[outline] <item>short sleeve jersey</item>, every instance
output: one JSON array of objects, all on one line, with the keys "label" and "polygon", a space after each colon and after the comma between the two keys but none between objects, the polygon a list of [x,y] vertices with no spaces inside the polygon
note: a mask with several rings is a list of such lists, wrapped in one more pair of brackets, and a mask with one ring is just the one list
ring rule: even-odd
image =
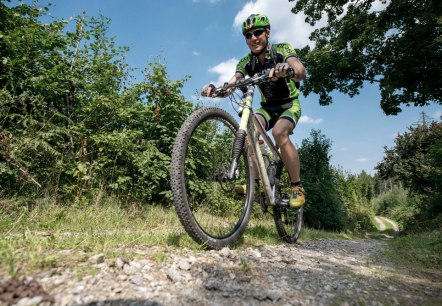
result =
[{"label": "short sleeve jersey", "polygon": [[[244,76],[251,76],[266,69],[275,67],[276,63],[284,63],[288,58],[297,56],[296,52],[290,44],[284,43],[279,44],[268,45],[265,55],[265,59],[264,64],[259,63],[257,57],[251,53],[242,58],[237,65],[236,70]],[[281,78],[277,80],[278,81],[266,83],[259,85],[259,89],[261,93],[261,103],[263,104],[274,105],[283,104],[295,99],[299,96],[299,91],[294,80]]]}]

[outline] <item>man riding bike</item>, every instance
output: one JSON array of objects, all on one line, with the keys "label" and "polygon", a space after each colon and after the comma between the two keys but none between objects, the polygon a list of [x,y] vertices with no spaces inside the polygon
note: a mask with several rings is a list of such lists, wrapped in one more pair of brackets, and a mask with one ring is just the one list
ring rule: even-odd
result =
[{"label": "man riding bike", "polygon": [[[300,176],[300,163],[298,153],[289,137],[301,117],[301,110],[298,98],[299,94],[298,86],[300,81],[306,79],[306,69],[297,57],[296,52],[288,43],[274,44],[269,44],[270,30],[270,23],[267,16],[260,14],[252,14],[242,23],[242,32],[251,51],[248,55],[242,58],[237,65],[235,74],[228,82],[229,84],[247,76],[251,76],[264,70],[270,69],[269,75],[273,82],[259,85],[261,96],[261,107],[255,111],[260,122],[267,131],[272,129],[272,134],[280,149],[281,157],[289,173],[291,180],[291,188],[290,207],[301,207],[305,202],[305,192],[302,186]],[[212,92],[215,87],[212,83],[203,88],[202,95],[209,97],[215,96]],[[286,78],[290,67],[294,73],[290,79]],[[233,93],[229,90],[225,96]]]}]

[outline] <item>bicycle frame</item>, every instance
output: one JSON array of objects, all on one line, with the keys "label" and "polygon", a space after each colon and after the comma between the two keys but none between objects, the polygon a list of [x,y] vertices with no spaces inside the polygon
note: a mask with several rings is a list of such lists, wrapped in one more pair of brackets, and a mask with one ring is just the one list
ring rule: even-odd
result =
[{"label": "bicycle frame", "polygon": [[[212,97],[226,97],[238,88],[245,89],[245,94],[231,97],[231,101],[243,108],[239,125],[233,116],[226,111],[216,107],[204,107],[197,110],[188,117],[181,127],[177,135],[172,152],[171,175],[171,187],[178,216],[186,231],[195,241],[211,248],[219,249],[237,242],[243,234],[251,217],[253,200],[260,203],[262,211],[266,213],[269,206],[273,206],[273,216],[278,235],[289,243],[296,243],[302,226],[303,208],[292,208],[289,204],[287,178],[288,174],[277,147],[266,132],[252,109],[252,103],[255,86],[272,80],[269,76],[269,72],[265,71],[248,78],[242,78],[233,83],[214,89]],[[214,167],[200,173],[194,169],[195,161],[194,156],[187,153],[199,148],[199,134],[206,132],[206,122],[216,128],[216,133],[209,145],[216,147],[225,145],[227,139],[234,138],[233,148],[223,147],[227,150],[231,150],[231,157],[221,152],[223,158],[219,159],[218,150],[208,150],[208,161],[213,160]],[[213,194],[194,197],[194,191],[188,186],[195,179],[208,182],[207,187],[212,188]],[[259,191],[258,200],[254,196],[255,179],[260,177],[264,192]],[[258,140],[260,134],[271,153],[268,157],[261,150]],[[226,163],[230,163],[230,169],[225,169]],[[243,188],[244,181],[246,185],[245,194]],[[205,162],[198,163],[204,168]],[[267,166],[267,157],[270,162]],[[213,214],[214,218],[209,217]]]},{"label": "bicycle frame", "polygon": [[249,85],[246,92],[243,96],[241,100],[240,106],[243,107],[239,129],[236,135],[234,146],[234,151],[232,155],[232,161],[229,176],[232,180],[235,176],[235,171],[239,154],[235,154],[235,147],[243,148],[246,138],[247,140],[247,146],[252,149],[252,154],[249,155],[252,157],[254,167],[257,166],[259,175],[262,181],[267,201],[271,205],[276,205],[276,201],[275,197],[274,188],[271,184],[262,153],[258,141],[258,136],[256,132],[257,130],[269,148],[272,154],[271,160],[276,164],[280,159],[280,153],[265,130],[261,123],[257,118],[252,108],[253,95],[255,90],[254,85]]}]

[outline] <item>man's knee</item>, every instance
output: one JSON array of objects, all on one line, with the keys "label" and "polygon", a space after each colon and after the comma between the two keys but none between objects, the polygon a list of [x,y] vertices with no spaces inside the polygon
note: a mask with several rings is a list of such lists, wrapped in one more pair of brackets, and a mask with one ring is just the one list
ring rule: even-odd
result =
[{"label": "man's knee", "polygon": [[289,139],[289,131],[284,129],[273,129],[272,132],[273,137],[279,146],[280,146],[287,142],[287,141],[291,141]]}]

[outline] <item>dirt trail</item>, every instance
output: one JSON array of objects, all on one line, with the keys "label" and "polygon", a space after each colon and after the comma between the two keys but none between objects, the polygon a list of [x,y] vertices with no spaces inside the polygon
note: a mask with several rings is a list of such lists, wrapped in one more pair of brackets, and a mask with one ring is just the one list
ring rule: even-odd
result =
[{"label": "dirt trail", "polygon": [[[69,269],[57,268],[36,275],[32,279],[40,283],[55,301],[55,305],[274,305],[442,305],[442,276],[437,272],[416,273],[405,268],[396,268],[383,258],[382,253],[387,244],[385,240],[366,239],[362,240],[328,240],[316,239],[293,245],[271,245],[234,249],[225,248],[219,251],[197,251],[178,249],[165,249],[157,247],[136,247],[132,253],[139,254],[138,258],[128,258],[108,259],[102,254],[93,255],[88,262],[83,263],[83,271],[91,271],[80,276]],[[164,261],[158,261],[158,254],[163,254]],[[41,300],[40,305],[49,302]]]},{"label": "dirt trail", "polygon": [[[395,232],[398,232],[399,231],[399,227],[397,223],[385,217],[377,216],[375,216],[375,219],[377,224],[378,230],[383,231],[384,231],[388,228],[392,228]],[[389,226],[386,225],[388,224]]]},{"label": "dirt trail", "polygon": [[378,216],[375,216],[375,222],[376,220],[378,230],[383,231],[386,229],[386,226],[382,219]]}]

